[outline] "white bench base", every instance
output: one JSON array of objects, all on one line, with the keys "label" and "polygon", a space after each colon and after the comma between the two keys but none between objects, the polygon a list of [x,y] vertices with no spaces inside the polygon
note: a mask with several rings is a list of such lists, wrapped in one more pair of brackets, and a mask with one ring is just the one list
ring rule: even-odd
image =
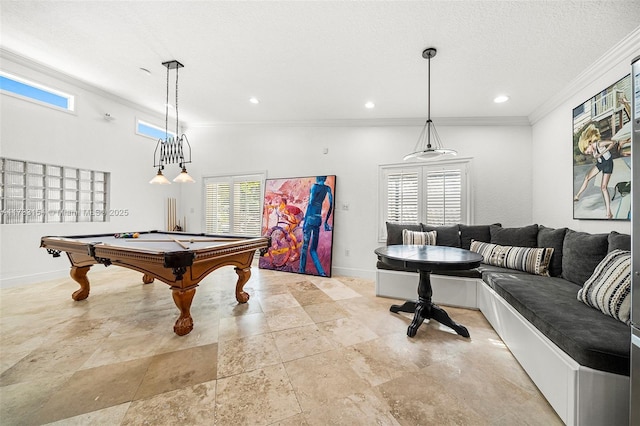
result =
[{"label": "white bench base", "polygon": [[[433,302],[447,305],[479,309],[565,424],[585,426],[616,425],[629,425],[630,384],[629,377],[595,370],[578,364],[532,325],[506,301],[481,280],[461,277],[439,276],[432,274]],[[418,273],[376,270],[376,295],[409,300],[417,298]]]},{"label": "white bench base", "polygon": [[[433,291],[433,302],[437,304],[474,309],[478,309],[477,296],[477,280],[472,278],[454,277],[439,275],[433,273],[430,278]],[[417,291],[419,279],[419,274],[410,272],[385,270],[377,270],[376,275],[376,295],[380,296],[406,300],[413,300],[417,299]]]}]

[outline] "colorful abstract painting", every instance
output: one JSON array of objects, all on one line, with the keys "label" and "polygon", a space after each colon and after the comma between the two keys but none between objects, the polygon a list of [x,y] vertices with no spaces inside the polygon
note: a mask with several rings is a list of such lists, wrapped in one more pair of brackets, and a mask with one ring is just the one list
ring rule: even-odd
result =
[{"label": "colorful abstract painting", "polygon": [[266,254],[259,259],[259,268],[296,273],[331,277],[334,212],[334,204],[336,175],[272,179],[267,179],[265,183],[265,193],[263,209],[262,234],[271,238],[271,245]]},{"label": "colorful abstract painting", "polygon": [[631,79],[629,75],[599,92],[573,110],[573,217],[577,219],[630,220],[631,203]]}]

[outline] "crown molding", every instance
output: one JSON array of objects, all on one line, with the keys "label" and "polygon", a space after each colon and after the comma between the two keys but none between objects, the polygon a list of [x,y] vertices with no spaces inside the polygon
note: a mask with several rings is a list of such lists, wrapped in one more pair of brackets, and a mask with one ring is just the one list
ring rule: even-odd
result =
[{"label": "crown molding", "polygon": [[[208,122],[190,123],[189,128],[245,127],[398,127],[407,126],[411,127],[422,126],[425,122],[425,118],[382,118],[380,119],[357,119],[290,121],[267,121],[245,122]],[[434,124],[440,126],[530,126],[531,124],[526,116],[504,116],[502,117],[449,117],[433,118]]]},{"label": "crown molding", "polygon": [[[350,119],[290,121],[231,122],[196,122],[192,123],[181,121],[182,129],[197,128],[240,127],[398,127],[405,126],[418,127],[424,125],[426,118],[379,118],[377,119]],[[165,116],[161,113],[99,88],[89,83],[71,75],[55,69],[0,46],[0,58],[5,59],[64,82],[131,108],[139,112],[160,118]],[[484,116],[482,117],[433,117],[434,124],[438,126],[531,126],[529,118],[524,116]]]},{"label": "crown molding", "polygon": [[[53,78],[64,82],[123,105],[133,109],[137,112],[148,114],[153,117],[164,118],[164,114],[160,112],[136,103],[107,91],[71,75],[59,70],[50,67],[32,59],[0,46],[0,59],[7,60]],[[181,126],[185,124],[181,122]]]},{"label": "crown molding", "polygon": [[554,96],[533,111],[529,116],[529,120],[532,125],[536,123],[561,105],[577,92],[617,66],[627,59],[630,66],[632,59],[640,54],[638,47],[640,44],[640,25],[638,27],[603,55],[593,64],[587,68],[580,74],[568,85]]}]

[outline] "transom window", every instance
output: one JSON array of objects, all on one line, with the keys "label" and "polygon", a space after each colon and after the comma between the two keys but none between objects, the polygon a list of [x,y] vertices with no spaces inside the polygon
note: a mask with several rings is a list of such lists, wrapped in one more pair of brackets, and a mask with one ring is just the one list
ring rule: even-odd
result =
[{"label": "transom window", "polygon": [[260,236],[262,229],[262,209],[265,174],[252,174],[248,175],[236,175],[209,177],[204,178],[204,204],[205,232],[215,234],[226,234],[244,236]]},{"label": "transom window", "polygon": [[469,160],[452,160],[430,163],[418,163],[389,165],[379,166],[379,229],[378,236],[380,241],[384,241],[386,237],[386,222],[399,223],[423,223],[434,226],[441,226],[452,225],[459,223],[469,223],[471,215],[469,197]]},{"label": "transom window", "polygon": [[175,137],[175,132],[169,131],[165,132],[165,129],[147,122],[138,119],[136,122],[136,134],[154,139],[154,140],[163,139],[168,135],[170,137]]},{"label": "transom window", "polygon": [[74,96],[63,92],[2,71],[0,71],[0,89],[2,93],[14,96],[48,106],[67,111],[73,112],[75,107]]}]

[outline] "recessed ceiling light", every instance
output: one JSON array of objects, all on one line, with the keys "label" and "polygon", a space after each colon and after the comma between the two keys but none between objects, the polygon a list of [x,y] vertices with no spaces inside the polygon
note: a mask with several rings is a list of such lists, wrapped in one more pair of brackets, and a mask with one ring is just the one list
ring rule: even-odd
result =
[{"label": "recessed ceiling light", "polygon": [[249,100],[250,103],[255,104],[259,104],[259,100],[257,98],[253,97],[252,96]]},{"label": "recessed ceiling light", "polygon": [[496,103],[503,103],[509,100],[509,96],[504,95],[500,95],[496,97],[495,96],[494,101]]},{"label": "recessed ceiling light", "polygon": [[374,103],[369,101],[365,104],[365,108],[369,109],[373,109],[375,106],[375,104]]}]

